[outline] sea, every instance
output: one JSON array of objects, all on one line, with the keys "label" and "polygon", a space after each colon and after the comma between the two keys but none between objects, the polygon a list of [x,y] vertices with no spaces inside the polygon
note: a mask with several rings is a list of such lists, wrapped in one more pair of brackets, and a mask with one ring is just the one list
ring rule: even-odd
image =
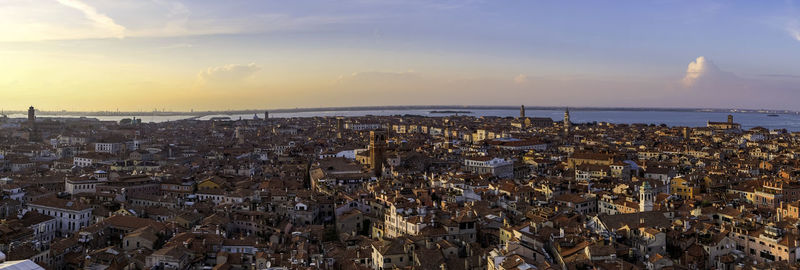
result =
[{"label": "sea", "polygon": [[[652,110],[591,110],[571,109],[570,118],[573,123],[602,122],[632,124],[636,123],[675,126],[702,127],[709,121],[723,122],[727,120],[727,115],[733,115],[734,121],[741,124],[744,129],[760,126],[769,129],[785,129],[789,131],[800,131],[800,114],[777,114],[777,116],[771,116],[765,113],[747,112],[732,112],[678,111]],[[416,115],[432,117],[441,117],[455,115],[451,113],[435,113],[431,111],[444,111],[453,109],[398,109],[376,110],[341,110],[297,112],[270,112],[270,118],[316,117],[335,116],[367,116]],[[519,110],[513,109],[465,109],[468,113],[459,113],[458,115],[481,117],[482,116],[513,117],[519,116]],[[159,123],[193,118],[193,116],[185,115],[177,115],[169,116],[144,114],[136,117],[144,122]],[[563,120],[564,110],[529,110],[525,111],[527,117],[548,117],[556,121]],[[36,116],[42,118],[94,118],[104,121],[118,121],[131,116],[95,116],[47,115]],[[203,120],[209,120],[215,117],[227,117],[233,120],[244,119],[252,119],[256,117],[263,117],[263,114],[217,114],[203,116],[196,119]],[[11,114],[10,118],[26,118],[24,114]]]}]

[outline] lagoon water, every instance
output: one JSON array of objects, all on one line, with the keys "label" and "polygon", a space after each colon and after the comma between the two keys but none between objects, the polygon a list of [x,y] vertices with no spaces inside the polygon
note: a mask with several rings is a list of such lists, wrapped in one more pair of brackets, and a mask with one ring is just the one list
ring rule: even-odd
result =
[{"label": "lagoon water", "polygon": [[[594,122],[662,124],[673,126],[701,127],[706,126],[707,121],[726,121],[729,114],[734,116],[734,121],[740,123],[744,129],[760,126],[769,129],[779,129],[784,128],[790,131],[800,131],[800,114],[780,114],[776,118],[763,113],[739,113],[705,112],[661,111],[627,111],[599,110],[571,110],[570,114],[571,122],[576,123]],[[433,117],[447,116],[449,114],[430,113],[430,109],[424,110],[383,110],[361,111],[329,111],[282,113],[270,113],[270,117],[304,117],[327,116],[353,116],[376,115],[419,115]],[[485,116],[516,117],[520,114],[518,110],[481,110],[471,109],[469,114],[460,114],[470,116]],[[564,112],[560,110],[526,110],[526,117],[548,117],[558,122],[563,119]],[[234,120],[239,119],[252,119],[254,115],[215,115],[230,117]],[[207,116],[199,119],[207,120],[215,116]]]},{"label": "lagoon water", "polygon": [[[734,116],[734,121],[740,123],[744,129],[760,126],[769,129],[786,129],[790,131],[800,131],[800,114],[780,114],[776,118],[763,113],[694,112],[682,111],[660,111],[596,110],[570,110],[571,120],[574,123],[594,122],[664,124],[671,126],[679,126],[700,127],[705,126],[707,121],[726,121],[728,113]],[[364,110],[295,112],[287,113],[271,112],[269,117],[278,118],[332,116],[355,116],[376,115],[380,116],[393,115],[417,115],[433,117],[439,117],[448,116],[449,114],[430,113],[433,109],[411,109],[409,110]],[[484,116],[513,117],[519,116],[519,110],[514,110],[465,109],[472,112],[464,115],[480,117]],[[556,121],[563,120],[563,110],[526,110],[526,117],[549,117]],[[160,122],[175,121],[193,117],[184,115],[168,116],[149,116],[145,114],[138,117],[145,122]],[[208,120],[214,117],[229,117],[233,120],[242,119],[251,119],[255,116],[251,114],[241,115],[208,115],[198,118],[202,120]],[[95,118],[105,121],[118,121],[129,116],[85,116],[89,118]],[[37,117],[76,118],[79,116],[68,116],[62,115],[56,116],[41,115]],[[20,114],[8,115],[13,118],[24,118],[27,116]],[[262,113],[257,117],[263,117]]]}]

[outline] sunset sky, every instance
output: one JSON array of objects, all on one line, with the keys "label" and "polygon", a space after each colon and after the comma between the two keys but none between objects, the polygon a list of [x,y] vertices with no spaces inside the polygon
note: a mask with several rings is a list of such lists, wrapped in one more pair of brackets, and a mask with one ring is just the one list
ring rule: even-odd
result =
[{"label": "sunset sky", "polygon": [[20,111],[32,105],[44,110],[206,110],[385,105],[504,105],[759,108],[800,110],[800,2],[786,1],[532,1],[339,0],[335,1],[77,0],[0,0],[0,108]]}]

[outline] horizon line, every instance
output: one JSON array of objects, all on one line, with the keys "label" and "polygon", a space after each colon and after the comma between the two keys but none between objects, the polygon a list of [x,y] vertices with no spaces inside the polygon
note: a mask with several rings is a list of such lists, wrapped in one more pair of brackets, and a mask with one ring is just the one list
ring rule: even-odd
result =
[{"label": "horizon line", "polygon": [[[284,108],[211,110],[179,110],[175,111],[163,110],[142,111],[78,110],[43,110],[34,108],[36,112],[48,114],[85,114],[123,115],[144,114],[173,115],[193,115],[223,113],[247,114],[252,113],[288,113],[334,111],[358,111],[381,110],[404,110],[427,109],[442,109],[503,110],[516,110],[524,106],[526,110],[556,110],[569,108],[570,110],[581,111],[653,111],[718,112],[761,113],[798,113],[798,111],[785,109],[761,109],[739,108],[689,107],[639,107],[617,106],[538,106],[521,104],[516,106],[512,105],[396,105],[374,106],[346,106],[324,107],[306,107]],[[27,113],[27,110],[1,110],[0,114],[21,113]]]}]

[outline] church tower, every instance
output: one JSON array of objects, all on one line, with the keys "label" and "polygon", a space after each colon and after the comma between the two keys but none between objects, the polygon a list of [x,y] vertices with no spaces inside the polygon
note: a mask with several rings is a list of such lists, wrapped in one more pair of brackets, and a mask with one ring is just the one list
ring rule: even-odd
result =
[{"label": "church tower", "polygon": [[564,131],[567,136],[571,127],[570,116],[569,110],[567,107],[565,110],[563,122]]},{"label": "church tower", "polygon": [[336,120],[336,132],[338,140],[343,138],[342,132],[343,134],[344,126],[344,118],[342,117],[337,117]]},{"label": "church tower", "polygon": [[35,122],[35,110],[33,106],[30,106],[28,110],[28,122],[32,129]]},{"label": "church tower", "polygon": [[237,143],[241,145],[245,143],[245,139],[244,132],[242,127],[236,127],[234,131],[234,137],[237,141]]},{"label": "church tower", "polygon": [[370,165],[373,170],[376,177],[380,177],[382,172],[384,157],[386,149],[386,145],[387,135],[386,131],[382,129],[378,129],[376,130],[370,131],[370,142],[369,146],[370,156]]},{"label": "church tower", "polygon": [[524,105],[521,105],[520,110],[520,116],[518,116],[522,119],[525,118],[525,109]]},{"label": "church tower", "polygon": [[34,142],[34,141],[38,141],[40,140],[39,135],[36,124],[35,109],[33,106],[30,106],[28,110],[28,117],[29,137],[29,141]]},{"label": "church tower", "polygon": [[653,204],[654,196],[652,188],[648,181],[644,181],[640,187],[639,194],[639,211],[644,212],[653,211]]}]

